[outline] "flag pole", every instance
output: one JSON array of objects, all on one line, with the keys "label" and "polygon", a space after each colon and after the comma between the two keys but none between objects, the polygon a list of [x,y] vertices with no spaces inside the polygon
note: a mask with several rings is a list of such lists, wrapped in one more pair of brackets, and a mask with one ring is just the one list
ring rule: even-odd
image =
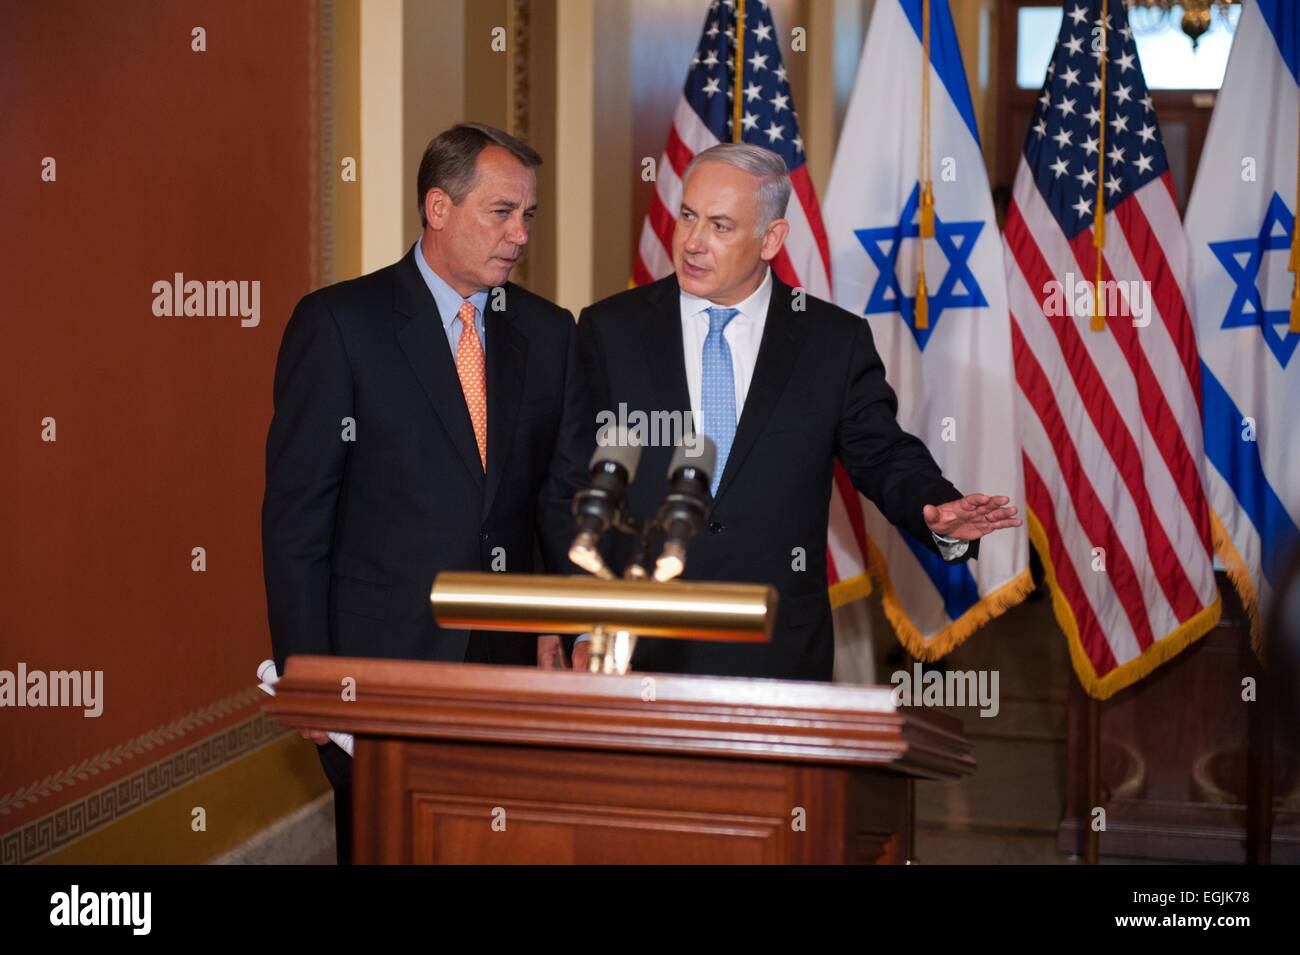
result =
[{"label": "flag pole", "polygon": [[928,295],[925,272],[925,240],[934,236],[934,204],[930,171],[930,108],[929,85],[930,61],[930,0],[922,0],[922,15],[921,100],[919,166],[920,203],[918,221],[919,246],[916,302],[914,312],[914,324],[917,329],[928,329]]},{"label": "flag pole", "polygon": [[1101,14],[1100,85],[1099,97],[1100,101],[1098,163],[1098,175],[1093,235],[1093,243],[1096,250],[1096,259],[1094,293],[1094,312],[1090,326],[1093,331],[1100,332],[1105,330],[1105,313],[1103,289],[1103,250],[1105,238],[1104,172],[1106,109],[1106,79],[1108,51],[1108,0],[1102,0]]},{"label": "flag pole", "polygon": [[735,52],[734,61],[732,143],[739,143],[743,141],[742,127],[743,63],[745,16],[745,0],[737,0],[737,17],[735,31]]},{"label": "flag pole", "polygon": [[1100,843],[1100,834],[1094,814],[1101,805],[1101,787],[1100,702],[1085,690],[1086,704],[1087,740],[1086,790],[1087,810],[1084,817],[1085,829],[1084,862],[1088,865],[1099,865]]}]

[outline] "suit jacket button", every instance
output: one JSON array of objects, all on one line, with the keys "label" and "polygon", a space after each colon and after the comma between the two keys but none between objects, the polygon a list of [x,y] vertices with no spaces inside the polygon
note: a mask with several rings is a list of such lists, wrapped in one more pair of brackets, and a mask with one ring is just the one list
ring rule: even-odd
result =
[{"label": "suit jacket button", "polygon": [[483,531],[480,535],[480,541],[486,542],[489,538],[489,532]]},{"label": "suit jacket button", "polygon": [[714,534],[719,534],[725,529],[725,525],[717,521],[713,521],[708,524],[708,530]]}]

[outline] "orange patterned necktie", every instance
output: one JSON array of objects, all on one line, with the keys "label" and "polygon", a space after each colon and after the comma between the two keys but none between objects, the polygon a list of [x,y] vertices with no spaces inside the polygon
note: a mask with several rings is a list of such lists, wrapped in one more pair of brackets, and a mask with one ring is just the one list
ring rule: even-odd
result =
[{"label": "orange patterned necktie", "polygon": [[486,472],[487,416],[484,355],[474,319],[475,311],[473,304],[464,301],[458,313],[462,328],[456,355],[456,366],[473,428],[481,462]]}]

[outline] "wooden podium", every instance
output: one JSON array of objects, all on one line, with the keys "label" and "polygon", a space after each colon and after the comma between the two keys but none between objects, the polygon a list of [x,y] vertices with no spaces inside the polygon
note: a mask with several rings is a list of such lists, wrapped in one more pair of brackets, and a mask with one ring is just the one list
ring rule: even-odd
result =
[{"label": "wooden podium", "polygon": [[[354,734],[354,860],[359,863],[903,863],[911,856],[912,779],[951,777],[971,772],[975,764],[957,720],[924,709],[893,706],[889,688],[786,681],[643,674],[616,676],[496,666],[302,656],[292,658],[265,711],[281,723],[299,729],[339,730]],[[355,700],[344,699],[347,678],[355,681]]]}]

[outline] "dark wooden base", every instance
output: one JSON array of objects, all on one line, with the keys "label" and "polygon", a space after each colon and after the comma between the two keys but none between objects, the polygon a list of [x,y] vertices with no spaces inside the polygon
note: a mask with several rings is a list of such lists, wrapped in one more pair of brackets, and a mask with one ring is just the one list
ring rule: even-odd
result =
[{"label": "dark wooden base", "polygon": [[[1100,805],[1106,810],[1105,830],[1100,833],[1100,856],[1177,861],[1233,863],[1264,862],[1300,863],[1300,756],[1283,735],[1274,732],[1269,695],[1281,690],[1251,651],[1248,625],[1230,584],[1219,575],[1225,610],[1218,627],[1145,679],[1100,704],[1101,780]],[[1091,813],[1086,791],[1087,700],[1077,682],[1072,686],[1068,719],[1067,805],[1058,834],[1058,849],[1083,855]],[[1255,700],[1243,700],[1243,680],[1255,682]]]},{"label": "dark wooden base", "polygon": [[354,776],[355,860],[360,863],[651,864],[903,863],[910,855],[908,778],[888,771],[755,760],[721,760],[687,756],[385,739],[358,739]]}]

